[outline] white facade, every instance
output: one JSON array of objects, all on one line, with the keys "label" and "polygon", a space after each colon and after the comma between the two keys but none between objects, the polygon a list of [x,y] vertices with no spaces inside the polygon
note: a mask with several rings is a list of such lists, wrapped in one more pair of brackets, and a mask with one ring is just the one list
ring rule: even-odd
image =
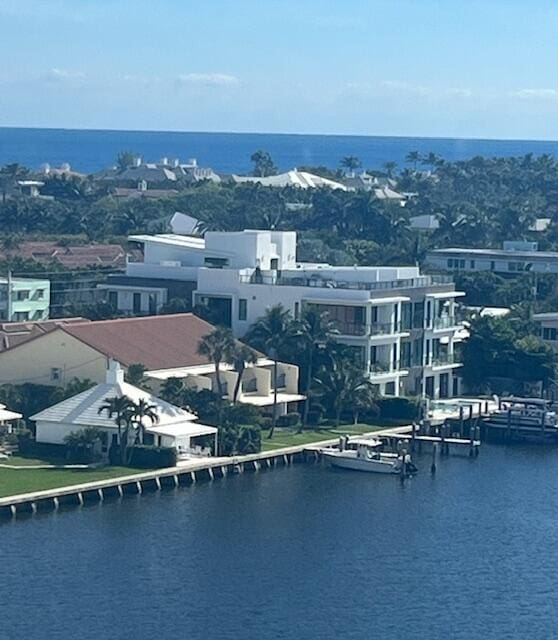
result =
[{"label": "white facade", "polygon": [[558,351],[558,312],[550,312],[546,313],[533,314],[533,320],[539,325],[540,333],[540,337],[549,345]]},{"label": "white facade", "polygon": [[144,262],[128,264],[126,285],[104,285],[120,296],[146,296],[163,293],[146,288],[146,279],[195,281],[194,303],[212,306],[237,337],[242,337],[254,322],[272,306],[280,304],[298,318],[304,305],[315,305],[328,312],[340,329],[339,341],[357,349],[364,371],[385,395],[425,394],[435,397],[447,397],[459,393],[459,382],[455,372],[460,366],[455,357],[456,332],[463,326],[456,319],[455,298],[463,294],[455,291],[450,277],[422,275],[417,267],[341,267],[324,264],[296,263],[296,232],[247,231],[233,233],[207,232],[204,239],[184,236],[133,236],[129,239],[144,246]]},{"label": "white facade", "polygon": [[426,259],[427,264],[436,269],[448,271],[488,271],[513,274],[525,272],[548,273],[558,273],[558,252],[543,252],[537,250],[537,243],[529,242],[504,242],[503,249],[481,249],[451,248],[432,250],[428,252]]},{"label": "white facade", "polygon": [[19,278],[0,278],[0,319],[18,322],[47,320],[49,316],[50,294],[50,281],[43,279]]}]

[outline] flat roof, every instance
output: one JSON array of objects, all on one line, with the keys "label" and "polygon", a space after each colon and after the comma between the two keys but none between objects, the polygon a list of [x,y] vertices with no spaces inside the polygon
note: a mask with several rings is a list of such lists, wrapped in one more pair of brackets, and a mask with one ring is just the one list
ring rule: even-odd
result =
[{"label": "flat roof", "polygon": [[482,255],[508,258],[517,257],[532,259],[540,258],[543,259],[553,259],[558,260],[558,252],[531,251],[492,249],[460,248],[453,248],[436,249],[428,251],[428,254],[437,254],[441,255],[448,254],[471,255]]}]

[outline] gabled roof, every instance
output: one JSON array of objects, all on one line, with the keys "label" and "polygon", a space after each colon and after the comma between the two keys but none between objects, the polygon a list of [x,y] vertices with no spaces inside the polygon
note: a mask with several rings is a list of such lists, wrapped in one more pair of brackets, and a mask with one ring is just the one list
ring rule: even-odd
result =
[{"label": "gabled roof", "polygon": [[[29,418],[35,421],[53,422],[74,425],[78,427],[90,427],[116,428],[114,418],[109,418],[106,412],[99,414],[99,409],[106,404],[106,398],[126,396],[136,404],[141,398],[155,407],[155,412],[159,418],[156,427],[166,427],[198,419],[195,415],[188,412],[125,382],[120,377],[113,381],[102,383],[63,401],[34,415]],[[146,428],[150,423],[146,418],[145,423]]]},{"label": "gabled roof", "polygon": [[115,360],[126,366],[142,363],[148,370],[207,364],[209,360],[197,353],[198,345],[202,337],[210,333],[214,329],[212,325],[190,313],[141,317],[99,321],[60,327],[62,330],[106,356]]},{"label": "gabled roof", "polygon": [[70,318],[55,319],[46,321],[28,322],[12,322],[0,323],[0,352],[4,351],[11,348],[52,331],[62,325],[66,325],[80,323],[86,323],[90,321],[80,317]]}]

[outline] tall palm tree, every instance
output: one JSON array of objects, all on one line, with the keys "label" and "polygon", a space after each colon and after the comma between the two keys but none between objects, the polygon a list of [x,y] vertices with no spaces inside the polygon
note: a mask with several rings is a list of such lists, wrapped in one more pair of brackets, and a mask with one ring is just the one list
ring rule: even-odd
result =
[{"label": "tall palm tree", "polygon": [[215,368],[215,379],[219,398],[223,398],[223,390],[220,372],[220,367],[222,363],[229,361],[232,354],[235,348],[235,341],[232,333],[230,329],[225,327],[217,327],[209,334],[203,336],[198,346],[198,354],[207,357],[213,364]]},{"label": "tall palm tree", "polygon": [[353,413],[365,407],[373,407],[376,394],[372,383],[350,359],[334,352],[327,366],[323,366],[317,374],[316,381],[319,391],[323,397],[329,399],[334,415],[336,426],[339,426],[341,415],[344,409],[353,408]]},{"label": "tall palm tree", "polygon": [[126,464],[126,451],[128,446],[129,430],[131,423],[131,417],[132,409],[134,404],[130,398],[125,396],[120,396],[108,397],[104,399],[105,404],[98,408],[98,415],[106,413],[109,419],[114,419],[118,429],[118,440],[121,463],[124,465]]},{"label": "tall palm tree", "polygon": [[312,381],[314,377],[314,365],[316,349],[320,347],[324,347],[331,342],[333,336],[339,332],[334,321],[330,320],[328,312],[320,312],[316,307],[308,306],[303,309],[299,322],[296,321],[295,329],[297,341],[300,346],[300,352],[304,355],[304,359],[306,367],[306,378],[305,389],[306,399],[304,405],[303,415],[300,430],[307,425],[308,413],[311,401],[311,393]]},{"label": "tall palm tree", "polygon": [[394,172],[397,167],[397,163],[393,161],[388,161],[383,164],[383,168],[384,168],[387,174],[388,178],[393,178],[393,176]]},{"label": "tall palm tree", "polygon": [[252,365],[257,362],[257,356],[253,349],[241,343],[237,343],[232,351],[229,355],[228,363],[231,364],[238,375],[233,394],[233,402],[236,404],[241,387],[243,375],[247,365],[251,364]]},{"label": "tall palm tree", "polygon": [[405,161],[413,165],[413,170],[415,173],[417,169],[417,165],[421,160],[421,154],[417,151],[411,151],[405,156]]},{"label": "tall palm tree", "polygon": [[131,406],[131,411],[130,420],[137,426],[136,441],[140,444],[144,444],[145,427],[144,423],[144,419],[148,419],[153,424],[159,423],[159,418],[156,405],[150,403],[142,398]]},{"label": "tall palm tree", "polygon": [[349,174],[353,174],[361,166],[361,162],[359,158],[355,156],[346,156],[341,159],[340,163],[342,167],[346,169]]},{"label": "tall palm tree", "polygon": [[293,319],[291,313],[279,304],[267,309],[265,314],[256,321],[245,337],[246,342],[267,355],[273,360],[274,373],[273,404],[273,413],[272,424],[267,438],[272,438],[277,422],[277,378],[278,362],[281,355],[293,341],[294,333]]}]

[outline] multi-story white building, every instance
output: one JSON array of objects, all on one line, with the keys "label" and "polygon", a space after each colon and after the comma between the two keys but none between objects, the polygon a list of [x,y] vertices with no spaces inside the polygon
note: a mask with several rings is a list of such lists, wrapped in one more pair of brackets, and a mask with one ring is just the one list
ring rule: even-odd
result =
[{"label": "multi-story white building", "polygon": [[432,250],[427,253],[426,260],[427,265],[438,270],[453,271],[489,271],[506,274],[516,274],[525,272],[548,273],[558,273],[558,252],[551,252],[539,251],[537,242],[505,241],[502,249],[449,248]]},{"label": "multi-story white building", "polygon": [[539,334],[543,341],[558,351],[558,312],[547,312],[543,313],[533,314],[533,321],[537,323],[539,327]]},{"label": "multi-story white building", "polygon": [[421,394],[433,397],[447,397],[459,394],[458,362],[456,356],[457,331],[462,327],[457,318],[455,299],[464,294],[456,291],[450,277],[421,275],[418,267],[340,267],[323,264],[297,263],[296,258],[296,232],[246,231],[236,233],[207,232],[204,239],[181,236],[132,236],[130,240],[144,244],[144,262],[129,264],[125,283],[118,280],[106,285],[108,296],[122,309],[143,312],[154,310],[167,299],[169,282],[190,282],[193,287],[193,302],[211,307],[238,337],[242,337],[254,322],[272,306],[281,304],[297,318],[305,306],[313,306],[328,313],[337,324],[339,341],[354,348],[364,370],[383,395]]},{"label": "multi-story white building", "polygon": [[0,278],[0,319],[10,321],[35,321],[46,320],[49,316],[50,294],[50,281],[41,279],[19,278]]}]

